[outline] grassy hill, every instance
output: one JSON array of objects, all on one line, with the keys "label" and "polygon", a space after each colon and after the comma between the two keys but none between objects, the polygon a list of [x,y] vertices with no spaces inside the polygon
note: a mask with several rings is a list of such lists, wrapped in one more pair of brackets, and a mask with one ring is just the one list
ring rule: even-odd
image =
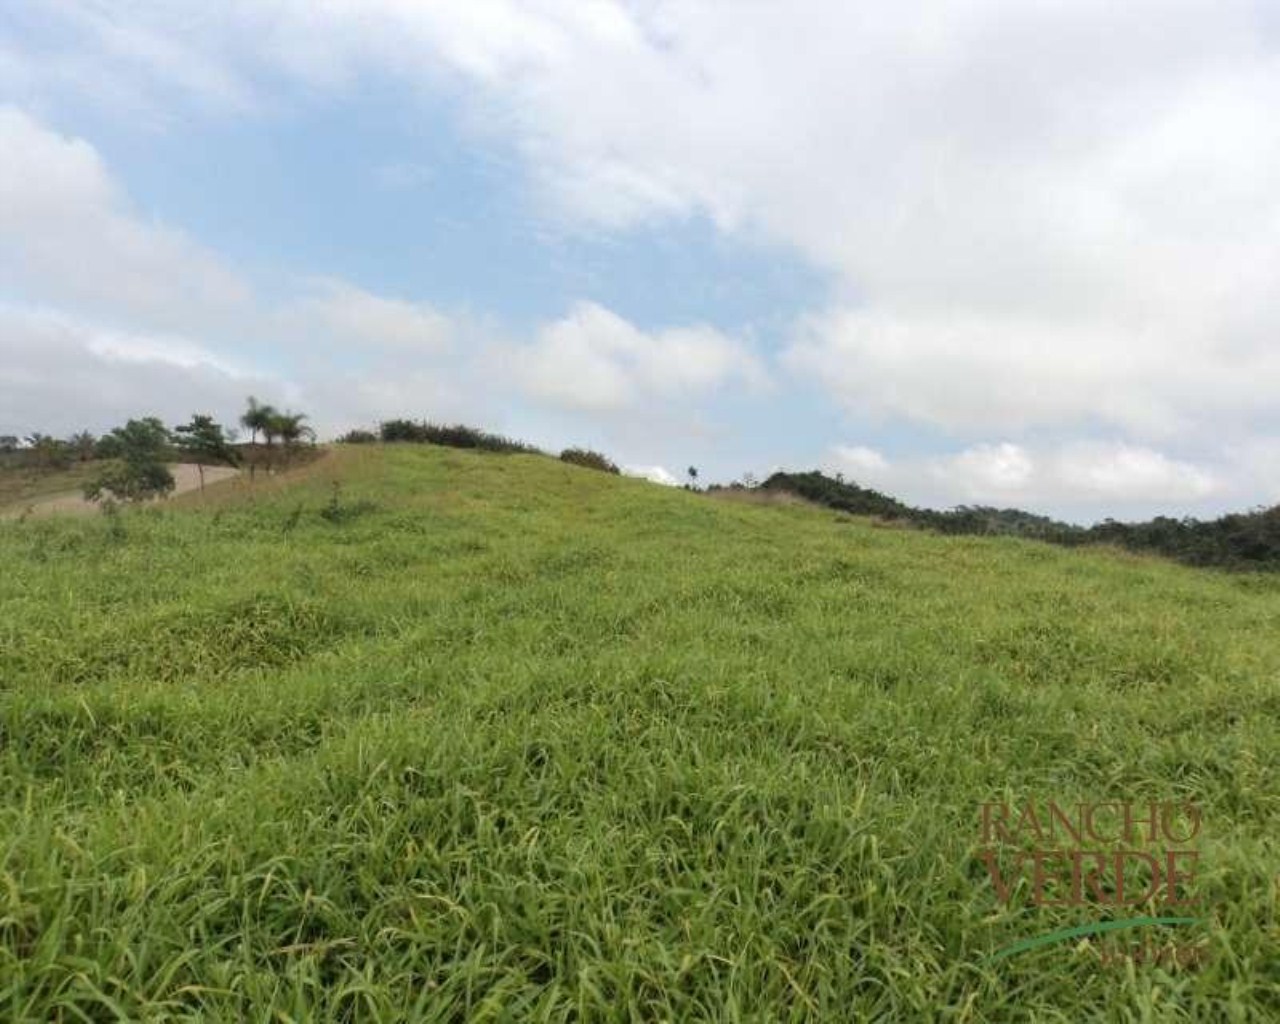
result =
[{"label": "grassy hill", "polygon": [[[1207,573],[1122,553],[895,530],[820,508],[723,502],[526,455],[472,453],[425,446],[345,447],[282,479],[226,485],[121,517],[0,522],[0,902],[0,1017],[16,1020],[565,1020],[1241,1021],[1280,1019],[1280,578]],[[1206,961],[1195,969],[1098,964],[1099,936],[988,959],[1024,938],[1099,919],[1097,909],[1001,903],[977,855],[982,802],[1194,800],[1202,810],[1199,926],[1125,935],[1199,943]]]}]

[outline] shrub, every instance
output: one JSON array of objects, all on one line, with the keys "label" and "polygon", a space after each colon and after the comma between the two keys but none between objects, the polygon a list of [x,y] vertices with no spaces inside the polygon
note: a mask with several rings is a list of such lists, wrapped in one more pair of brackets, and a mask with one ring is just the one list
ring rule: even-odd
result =
[{"label": "shrub", "polygon": [[378,435],[371,431],[363,429],[353,429],[338,438],[339,443],[352,444],[367,444],[376,443],[379,439]]},{"label": "shrub", "polygon": [[593,450],[578,448],[568,448],[561,452],[559,457],[561,461],[588,468],[614,474],[620,474],[619,467],[604,455]]},{"label": "shrub", "polygon": [[381,439],[386,442],[401,442],[426,443],[459,448],[466,448],[502,452],[539,453],[539,449],[528,444],[460,424],[444,425],[398,419],[381,422],[379,431]]}]

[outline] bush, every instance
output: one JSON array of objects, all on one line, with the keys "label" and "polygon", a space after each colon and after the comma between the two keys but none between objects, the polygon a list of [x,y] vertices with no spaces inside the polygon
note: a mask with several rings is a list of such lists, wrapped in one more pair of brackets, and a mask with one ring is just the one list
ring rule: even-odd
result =
[{"label": "bush", "polygon": [[504,452],[539,453],[539,449],[528,444],[460,424],[444,425],[398,419],[381,422],[379,431],[381,440],[385,442],[399,442],[426,443],[452,447]]},{"label": "bush", "polygon": [[353,429],[338,438],[339,443],[352,444],[367,444],[376,443],[379,439],[378,435],[369,430],[359,429]]},{"label": "bush", "polygon": [[614,474],[620,474],[619,467],[604,455],[598,452],[587,449],[577,448],[569,448],[561,452],[559,457],[561,461],[588,468]]}]

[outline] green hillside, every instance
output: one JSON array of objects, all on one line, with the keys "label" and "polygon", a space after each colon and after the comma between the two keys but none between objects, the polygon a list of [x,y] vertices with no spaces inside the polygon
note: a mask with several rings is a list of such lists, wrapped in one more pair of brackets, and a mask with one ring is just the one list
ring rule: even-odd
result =
[{"label": "green hillside", "polygon": [[[0,845],[0,1018],[16,1020],[540,1020],[1254,1021],[1280,1018],[1280,577],[1212,573],[1118,552],[898,530],[804,504],[729,502],[530,456],[374,445],[338,449],[284,479],[232,484],[124,515],[0,522]],[[1195,925],[1132,928],[1122,940],[1195,944],[1198,966],[1100,964],[1097,952],[1121,933],[1078,938],[991,960],[1020,941],[1073,926],[1163,912],[1157,904],[1112,911],[1000,901],[979,857],[981,804],[1193,801],[1203,812]]]}]

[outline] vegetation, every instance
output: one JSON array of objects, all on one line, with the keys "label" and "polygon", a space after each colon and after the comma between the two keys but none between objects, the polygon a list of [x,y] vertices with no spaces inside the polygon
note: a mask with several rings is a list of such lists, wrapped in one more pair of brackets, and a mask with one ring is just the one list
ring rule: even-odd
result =
[{"label": "vegetation", "polygon": [[223,427],[206,414],[196,414],[188,424],[177,426],[174,432],[174,443],[188,461],[195,463],[198,469],[201,491],[205,487],[204,470],[205,465],[217,465],[236,466],[242,461],[242,456],[232,447]]},{"label": "vegetation", "polygon": [[279,438],[286,451],[291,452],[305,442],[314,442],[316,437],[314,430],[303,422],[310,417],[302,413],[286,412],[273,415],[269,421],[267,430],[268,446],[272,438]]},{"label": "vegetation", "polygon": [[261,404],[254,395],[247,398],[247,409],[240,419],[241,426],[250,431],[250,443],[256,443],[259,432],[263,434],[265,442],[269,447],[272,439],[271,429],[274,421],[278,414],[273,406]]},{"label": "vegetation", "polygon": [[248,396],[246,410],[240,417],[241,426],[250,431],[250,448],[256,448],[258,434],[262,435],[266,451],[263,459],[252,458],[248,460],[251,473],[256,469],[260,461],[269,469],[275,468],[278,460],[273,455],[274,444],[279,441],[283,449],[283,461],[292,462],[303,442],[315,443],[316,437],[314,430],[304,422],[309,418],[307,414],[288,411],[280,412],[272,405],[260,403],[255,396]]},{"label": "vegetation", "polygon": [[786,491],[814,502],[857,515],[879,516],[887,519],[910,518],[916,511],[897,500],[874,490],[830,478],[819,472],[814,471],[806,473],[775,473],[766,479],[761,486],[768,490]]},{"label": "vegetation", "polygon": [[76,460],[80,462],[88,462],[97,457],[97,440],[93,434],[86,430],[74,434],[68,439],[67,443]]},{"label": "vegetation", "polygon": [[67,442],[41,433],[34,433],[27,438],[27,445],[31,461],[41,469],[49,470],[66,469],[74,459],[73,447]]},{"label": "vegetation", "polygon": [[[1104,544],[1166,556],[1195,566],[1280,571],[1280,506],[1227,515],[1211,521],[1158,517],[1148,522],[1122,523],[1110,519],[1087,528],[1016,509],[964,506],[945,511],[913,507],[878,491],[816,471],[800,473],[776,472],[758,487],[750,475],[725,487],[713,484],[706,489],[710,494],[758,490],[767,494],[786,493],[842,511],[952,535],[1013,536],[1070,546]],[[63,440],[37,432],[27,437],[25,446],[14,436],[0,437],[0,471],[22,469],[25,474],[0,473],[0,505],[38,498],[54,490],[53,484],[83,488],[86,494],[141,500],[170,490],[164,459],[187,458],[199,465],[202,490],[205,465],[248,465],[251,477],[260,466],[270,471],[313,455],[316,436],[304,413],[282,412],[250,395],[239,422],[250,431],[250,443],[236,446],[223,427],[200,415],[158,443],[149,455],[125,455],[120,428],[98,439],[85,430]],[[393,418],[380,424],[378,432],[355,429],[338,439],[344,443],[410,442],[505,453],[541,453],[535,446],[472,427]],[[563,461],[616,474],[619,468],[602,453],[571,447],[558,456]],[[77,462],[85,466],[112,459],[112,466],[54,481],[39,476],[62,473]],[[699,470],[689,465],[685,490],[699,490]],[[146,421],[165,431],[160,421],[150,418]]]},{"label": "vegetation", "polygon": [[361,429],[352,429],[337,439],[339,443],[350,444],[371,444],[379,442],[379,435],[369,430]]},{"label": "vegetation", "polygon": [[380,424],[379,433],[380,439],[385,442],[402,442],[425,443],[457,448],[474,449],[497,452],[516,452],[535,453],[539,450],[530,445],[478,429],[458,424],[448,426],[402,419],[393,419]]},{"label": "vegetation", "polygon": [[170,443],[170,432],[158,418],[130,419],[125,426],[111,431],[111,450],[118,453],[110,464],[84,486],[86,500],[97,501],[108,499],[136,502],[164,495],[173,490],[176,482],[165,464]]},{"label": "vegetation", "polygon": [[812,471],[805,473],[775,473],[761,485],[767,490],[784,491],[851,514],[875,516],[949,534],[1021,537],[1065,545],[1106,544],[1166,556],[1195,566],[1280,571],[1280,506],[1224,516],[1212,521],[1158,517],[1148,522],[1122,523],[1111,520],[1086,528],[1014,509],[962,506],[948,512],[914,508],[879,492]]},{"label": "vegetation", "polygon": [[569,448],[562,451],[559,457],[561,461],[613,474],[620,474],[619,467],[604,455],[598,452],[587,449],[577,448]]},{"label": "vegetation", "polygon": [[[116,540],[104,518],[0,522],[1,892],[0,1013],[9,1020],[627,1021],[1259,1021],[1280,1019],[1275,882],[1280,875],[1279,578],[1199,572],[1157,560],[1026,542],[889,529],[807,505],[725,503],[602,473],[561,473],[549,459],[392,445],[343,448],[242,498],[231,490],[120,513]],[[1170,932],[1206,950],[1201,968],[1102,968],[1092,938],[991,962],[990,954],[1029,936],[1098,919],[1094,910],[1001,904],[975,855],[982,801],[1194,799],[1202,807],[1201,925]],[[1166,934],[1148,927],[1128,934],[1134,943]]]}]

